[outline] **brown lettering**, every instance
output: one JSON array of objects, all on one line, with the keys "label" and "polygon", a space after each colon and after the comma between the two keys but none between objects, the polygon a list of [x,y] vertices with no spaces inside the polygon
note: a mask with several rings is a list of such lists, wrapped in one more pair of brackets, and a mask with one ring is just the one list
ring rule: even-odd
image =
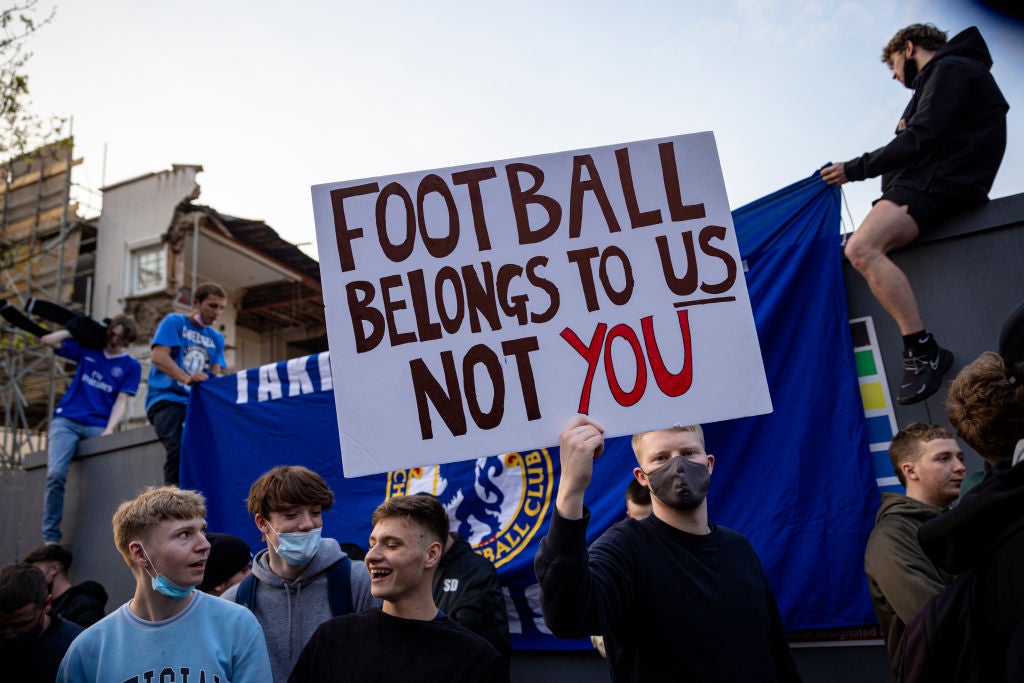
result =
[{"label": "brown lettering", "polygon": [[351,241],[362,236],[364,231],[361,227],[353,228],[348,227],[343,203],[346,198],[368,194],[377,193],[379,187],[376,182],[351,187],[337,189],[330,192],[331,203],[335,221],[336,238],[342,272],[353,270],[355,266],[351,246]]},{"label": "brown lettering", "polygon": [[479,251],[486,251],[491,249],[480,188],[480,183],[486,180],[495,178],[497,174],[493,167],[483,167],[485,168],[474,169],[458,172],[452,175],[453,185],[466,185],[469,193],[475,232]]},{"label": "brown lettering", "polygon": [[[581,155],[573,158],[573,171],[570,191],[569,238],[576,238],[580,236],[582,228],[583,198],[586,192],[592,192],[601,209],[610,232],[617,232],[621,230],[613,210],[593,159],[590,155]],[[582,177],[583,168],[587,169],[589,179],[584,181]]]},{"label": "brown lettering", "polygon": [[[505,168],[510,190],[514,214],[516,219],[519,244],[522,245],[538,243],[554,234],[560,225],[562,211],[557,201],[550,197],[539,193],[544,180],[544,172],[539,168],[528,164],[512,163]],[[530,226],[528,204],[535,204],[545,211],[548,219],[544,226],[534,230]],[[527,191],[521,188],[519,173],[526,173],[532,178],[533,184]]]}]

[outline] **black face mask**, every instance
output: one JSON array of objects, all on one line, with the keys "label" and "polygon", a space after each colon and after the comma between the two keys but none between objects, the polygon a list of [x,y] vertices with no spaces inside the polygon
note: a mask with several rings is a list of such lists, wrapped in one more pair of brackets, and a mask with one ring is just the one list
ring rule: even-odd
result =
[{"label": "black face mask", "polygon": [[676,456],[660,467],[647,474],[650,488],[653,494],[666,505],[678,510],[693,510],[705,499],[710,485],[710,473],[706,463],[694,462],[682,456]]},{"label": "black face mask", "polygon": [[903,68],[903,83],[907,88],[912,90],[914,89],[913,82],[916,78],[919,72],[919,71],[916,61],[910,58],[905,58]]}]

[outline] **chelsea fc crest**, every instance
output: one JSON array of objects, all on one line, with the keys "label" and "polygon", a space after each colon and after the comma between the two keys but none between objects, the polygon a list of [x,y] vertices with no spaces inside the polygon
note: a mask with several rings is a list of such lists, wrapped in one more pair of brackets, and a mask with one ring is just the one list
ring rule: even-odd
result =
[{"label": "chelsea fc crest", "polygon": [[550,503],[553,485],[552,460],[546,448],[530,451],[480,458],[474,461],[393,471],[388,474],[387,497],[425,492],[435,495],[445,507],[449,517],[451,531],[458,533],[478,552],[499,568],[527,546],[546,517]]}]

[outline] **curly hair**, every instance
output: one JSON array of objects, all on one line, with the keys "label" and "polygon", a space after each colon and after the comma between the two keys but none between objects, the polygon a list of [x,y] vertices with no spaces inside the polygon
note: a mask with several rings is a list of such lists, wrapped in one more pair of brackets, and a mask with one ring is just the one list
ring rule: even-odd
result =
[{"label": "curly hair", "polygon": [[890,40],[883,49],[881,61],[887,65],[891,63],[891,56],[903,50],[907,40],[916,46],[931,51],[937,50],[947,42],[947,33],[939,29],[932,24],[922,24],[918,23],[906,27],[897,32]]},{"label": "curly hair", "polygon": [[8,613],[16,611],[29,604],[42,608],[45,604],[49,591],[45,576],[41,570],[31,564],[25,563],[15,563],[3,567],[0,571],[0,612]]},{"label": "curly hair", "polygon": [[991,463],[1011,457],[1017,442],[1024,437],[1024,385],[1010,381],[1006,364],[1001,356],[992,352],[985,352],[965,367],[952,382],[946,398],[946,409],[951,423],[961,437],[984,458]]}]

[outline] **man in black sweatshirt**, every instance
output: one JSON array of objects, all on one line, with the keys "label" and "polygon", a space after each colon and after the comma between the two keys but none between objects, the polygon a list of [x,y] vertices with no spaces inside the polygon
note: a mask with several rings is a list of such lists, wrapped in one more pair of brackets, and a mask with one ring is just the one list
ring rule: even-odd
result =
[{"label": "man in black sweatshirt", "polygon": [[581,415],[571,420],[560,436],[560,480],[548,534],[541,542],[535,561],[544,620],[554,636],[577,639],[595,633],[604,634],[611,680],[632,682],[688,680],[710,682],[757,681],[767,683],[800,681],[800,677],[786,641],[778,608],[756,553],[743,535],[709,521],[706,497],[716,458],[706,452],[701,426],[680,426],[633,435],[633,448],[637,458],[636,479],[651,491],[652,514],[643,520],[627,519],[612,526],[587,548],[586,532],[590,514],[582,503],[593,474],[593,459],[603,451],[603,429],[595,422]]},{"label": "man in black sweatshirt", "polygon": [[946,33],[929,24],[915,24],[898,31],[883,50],[882,61],[891,68],[894,78],[915,92],[896,126],[895,137],[885,146],[843,163],[833,164],[821,170],[822,179],[833,186],[882,175],[882,194],[844,248],[848,260],[865,278],[876,299],[895,320],[904,339],[904,371],[898,395],[900,404],[914,404],[936,393],[953,360],[953,353],[939,347],[933,335],[927,331],[907,276],[886,256],[890,251],[906,245],[953,214],[986,201],[1005,150],[1007,103],[990,73],[992,58],[977,27],[970,27],[947,42]]}]

